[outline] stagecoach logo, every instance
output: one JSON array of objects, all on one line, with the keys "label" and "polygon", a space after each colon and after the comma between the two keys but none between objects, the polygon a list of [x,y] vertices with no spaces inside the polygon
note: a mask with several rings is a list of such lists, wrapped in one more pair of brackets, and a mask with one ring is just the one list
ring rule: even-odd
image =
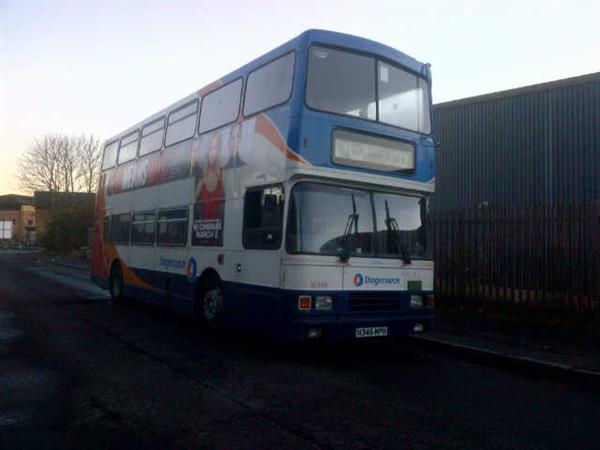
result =
[{"label": "stagecoach logo", "polygon": [[355,286],[358,287],[362,286],[364,281],[364,278],[362,274],[358,273],[354,276],[354,277],[353,281]]},{"label": "stagecoach logo", "polygon": [[186,275],[189,282],[193,282],[195,279],[197,275],[197,263],[194,257],[190,257],[190,258],[187,265],[186,271]]},{"label": "stagecoach logo", "polygon": [[369,286],[374,286],[376,287],[382,285],[399,287],[401,283],[401,279],[398,277],[377,277],[368,275],[364,275],[361,273],[356,273],[353,279],[353,282],[356,287]]},{"label": "stagecoach logo", "polygon": [[159,265],[167,269],[183,269],[185,266],[185,260],[172,258],[166,258],[162,256],[160,256],[160,260]]}]

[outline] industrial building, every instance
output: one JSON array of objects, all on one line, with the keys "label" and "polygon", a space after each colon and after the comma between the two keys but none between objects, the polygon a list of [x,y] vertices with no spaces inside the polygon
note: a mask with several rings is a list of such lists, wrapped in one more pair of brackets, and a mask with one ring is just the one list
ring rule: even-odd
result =
[{"label": "industrial building", "polygon": [[438,211],[479,206],[483,202],[490,207],[545,206],[591,202],[600,198],[600,72],[587,75],[459,100],[434,105],[435,129],[441,147],[437,155],[437,190],[435,206]]},{"label": "industrial building", "polygon": [[533,309],[542,316],[550,311],[600,318],[600,72],[587,75],[434,105],[436,137],[440,144],[437,161],[436,188],[433,211],[437,290],[440,299],[450,305],[495,309],[507,305],[530,314]]}]

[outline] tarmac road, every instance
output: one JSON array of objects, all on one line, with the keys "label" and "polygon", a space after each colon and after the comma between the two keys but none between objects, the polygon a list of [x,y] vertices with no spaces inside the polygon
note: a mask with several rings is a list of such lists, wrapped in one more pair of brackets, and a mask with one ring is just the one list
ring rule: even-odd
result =
[{"label": "tarmac road", "polygon": [[192,322],[140,305],[118,307],[109,302],[106,293],[92,285],[84,272],[43,262],[33,253],[0,253],[0,449],[39,448],[65,449],[150,448],[462,448],[600,448],[600,390],[507,369],[473,363],[411,347],[408,341],[353,342],[334,346],[284,346],[232,333],[220,334],[198,330]]}]

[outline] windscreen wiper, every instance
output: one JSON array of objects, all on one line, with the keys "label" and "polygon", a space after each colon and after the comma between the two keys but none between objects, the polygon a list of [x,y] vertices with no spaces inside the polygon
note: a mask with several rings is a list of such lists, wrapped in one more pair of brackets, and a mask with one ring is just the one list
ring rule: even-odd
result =
[{"label": "windscreen wiper", "polygon": [[338,253],[341,262],[345,263],[349,261],[350,253],[351,236],[353,225],[354,227],[354,234],[358,234],[358,222],[359,214],[357,213],[356,204],[354,193],[351,193],[352,204],[353,212],[348,216],[344,233],[343,238],[343,247]]},{"label": "windscreen wiper", "polygon": [[398,244],[398,249],[404,263],[407,264],[411,264],[411,260],[407,245],[403,242],[402,242],[399,228],[396,219],[391,217],[389,213],[389,208],[388,201],[386,198],[385,203],[385,209],[386,217],[385,222],[387,230],[395,233]]}]

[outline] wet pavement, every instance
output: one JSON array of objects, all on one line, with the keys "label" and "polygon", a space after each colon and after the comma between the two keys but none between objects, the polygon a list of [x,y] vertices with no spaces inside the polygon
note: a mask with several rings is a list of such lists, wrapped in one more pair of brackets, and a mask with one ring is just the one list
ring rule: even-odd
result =
[{"label": "wet pavement", "polygon": [[192,322],[140,305],[117,307],[107,300],[107,294],[90,283],[84,266],[76,268],[55,264],[33,254],[0,253],[0,448],[282,448],[597,448],[600,441],[600,390],[522,372],[472,362],[414,347],[410,340],[361,342],[329,346],[285,346],[233,333],[213,333],[198,329]]}]

